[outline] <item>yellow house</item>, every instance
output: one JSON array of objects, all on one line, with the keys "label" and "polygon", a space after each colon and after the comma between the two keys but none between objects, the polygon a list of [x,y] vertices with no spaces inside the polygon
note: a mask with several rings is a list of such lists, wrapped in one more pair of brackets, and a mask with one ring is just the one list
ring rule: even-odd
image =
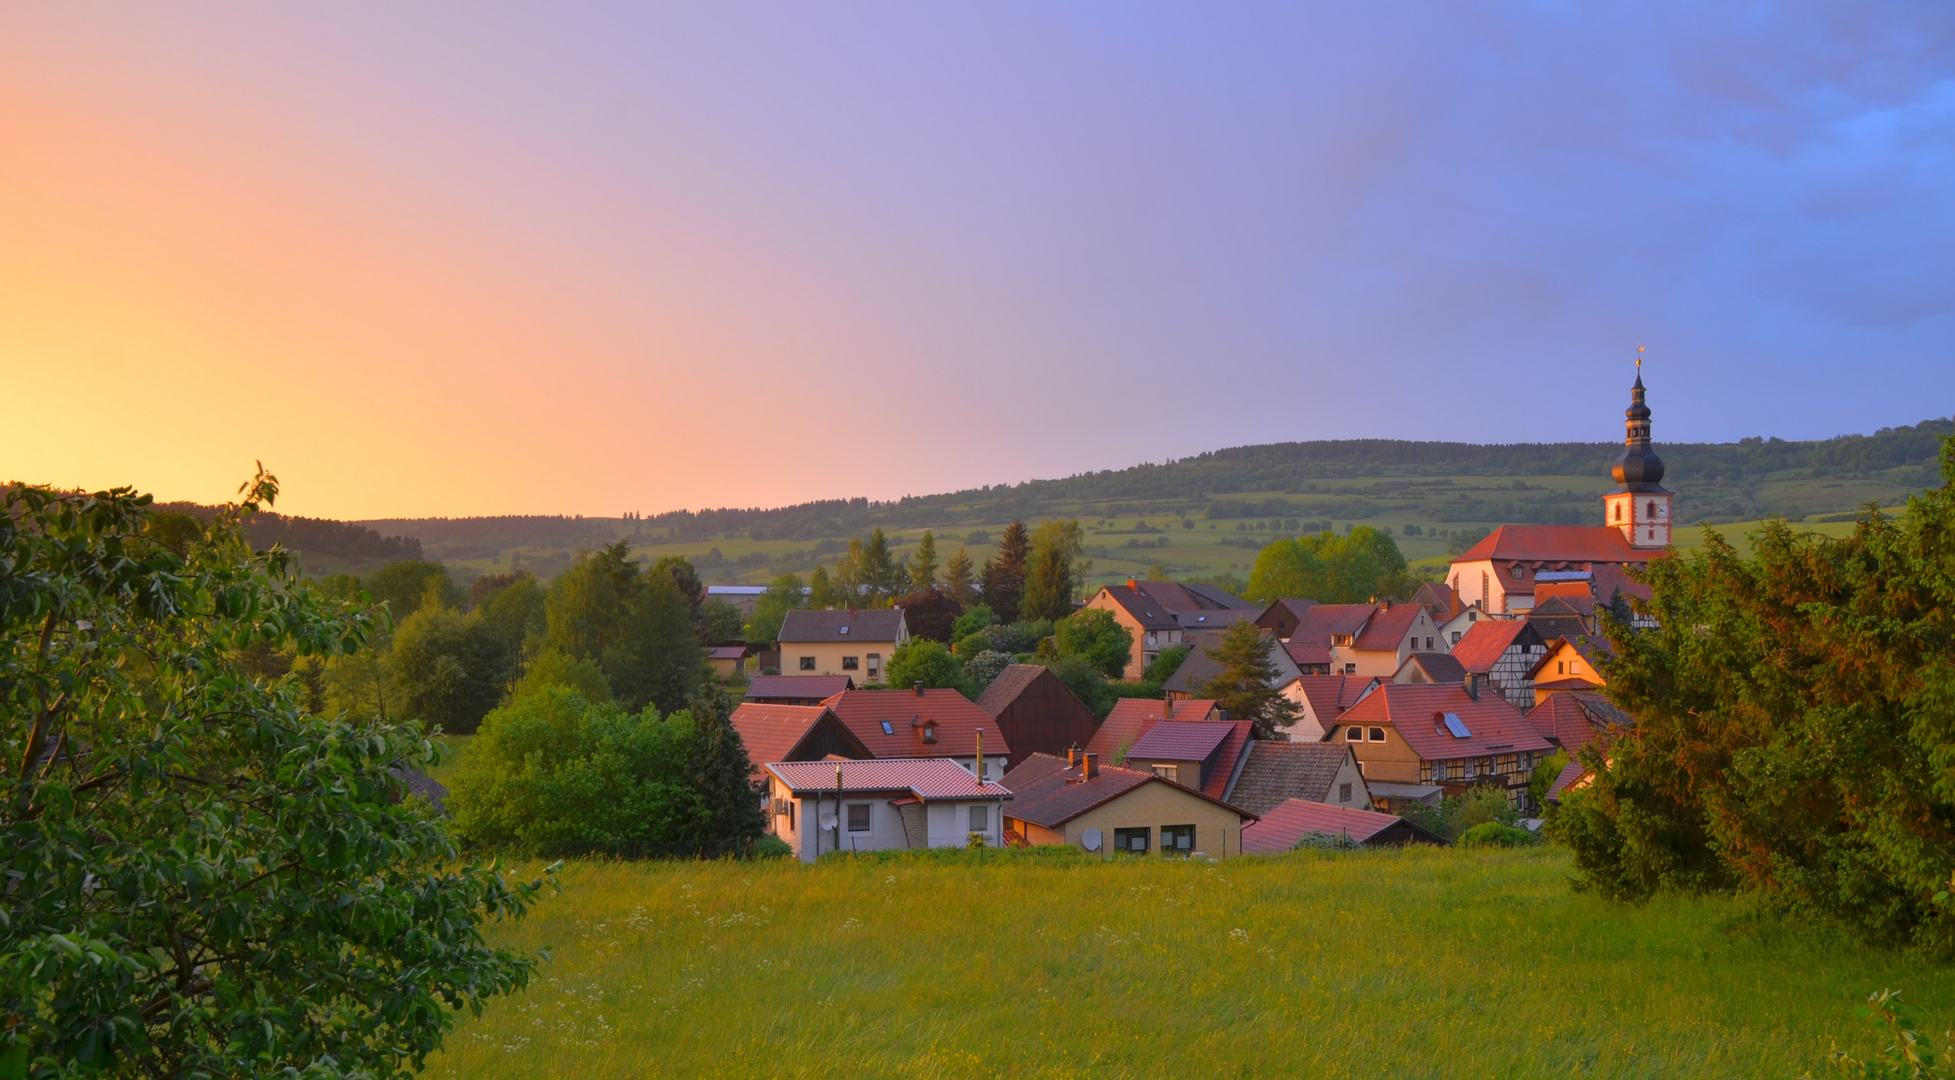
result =
[{"label": "yellow house", "polygon": [[859,684],[882,682],[884,668],[896,648],[910,638],[903,611],[896,609],[834,609],[789,611],[778,637],[783,675],[848,675]]},{"label": "yellow house", "polygon": [[1548,651],[1534,666],[1528,674],[1534,690],[1534,704],[1538,706],[1557,693],[1576,691],[1593,691],[1607,682],[1596,669],[1594,660],[1598,649],[1586,639],[1561,638],[1548,643]]},{"label": "yellow house", "polygon": [[1153,773],[1097,765],[1097,754],[1079,753],[1072,762],[1045,754],[1034,754],[1002,778],[1014,797],[1004,810],[1008,842],[1035,845],[1070,844],[1101,854],[1231,857],[1241,854],[1241,830],[1256,816]]}]

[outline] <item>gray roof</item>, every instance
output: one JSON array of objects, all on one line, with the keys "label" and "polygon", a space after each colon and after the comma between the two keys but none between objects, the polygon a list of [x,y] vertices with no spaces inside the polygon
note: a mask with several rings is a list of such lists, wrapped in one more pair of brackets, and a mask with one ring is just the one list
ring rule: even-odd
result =
[{"label": "gray roof", "polygon": [[1463,681],[1467,673],[1460,661],[1448,654],[1435,652],[1415,652],[1408,656],[1407,663],[1416,663],[1434,683]]},{"label": "gray roof", "polygon": [[1208,655],[1204,643],[1190,641],[1191,651],[1174,673],[1163,685],[1162,690],[1169,693],[1195,693],[1193,688],[1214,677],[1223,670],[1223,665]]},{"label": "gray roof", "polygon": [[1333,804],[1337,801],[1331,788],[1340,769],[1352,753],[1344,743],[1259,742],[1250,744],[1248,755],[1229,797],[1232,804],[1259,816],[1292,798]]},{"label": "gray roof", "polygon": [[778,636],[780,644],[816,642],[844,642],[849,641],[896,642],[904,625],[904,615],[901,609],[801,609],[788,612]]},{"label": "gray roof", "polygon": [[1202,598],[1212,602],[1220,609],[1230,609],[1250,612],[1249,618],[1254,618],[1263,609],[1216,586],[1187,583],[1183,582],[1182,587]]}]

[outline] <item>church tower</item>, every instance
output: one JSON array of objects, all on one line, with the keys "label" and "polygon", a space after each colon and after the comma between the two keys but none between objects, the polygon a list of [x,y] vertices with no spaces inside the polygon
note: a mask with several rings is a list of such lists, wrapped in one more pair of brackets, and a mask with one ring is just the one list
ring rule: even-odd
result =
[{"label": "church tower", "polygon": [[1607,524],[1620,530],[1634,549],[1665,548],[1671,540],[1671,492],[1660,486],[1666,468],[1650,446],[1651,412],[1645,401],[1645,389],[1640,377],[1640,356],[1637,378],[1632,390],[1632,404],[1627,411],[1625,449],[1614,462],[1613,476],[1619,486],[1604,496]]}]

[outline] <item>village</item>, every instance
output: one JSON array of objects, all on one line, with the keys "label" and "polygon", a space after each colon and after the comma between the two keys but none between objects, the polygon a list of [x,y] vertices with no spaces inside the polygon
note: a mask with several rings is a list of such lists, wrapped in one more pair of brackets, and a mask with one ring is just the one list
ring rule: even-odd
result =
[{"label": "village", "polygon": [[[1494,790],[1530,829],[1538,829],[1545,805],[1587,784],[1595,759],[1634,720],[1605,697],[1603,612],[1633,626],[1649,624],[1635,604],[1649,595],[1634,571],[1670,546],[1673,496],[1651,441],[1651,416],[1639,370],[1601,526],[1502,526],[1452,560],[1445,582],[1425,582],[1409,600],[1335,604],[1295,596],[1255,605],[1214,586],[1138,580],[1100,588],[1081,608],[1109,613],[1134,643],[1125,671],[1135,680],[1165,650],[1187,646],[1188,656],[1154,699],[1123,697],[1102,720],[1042,664],[1012,663],[972,700],[952,687],[879,686],[891,656],[911,638],[904,609],[830,608],[788,611],[769,665],[740,647],[714,649],[716,669],[745,688],[731,719],[748,752],[768,831],[807,863],[827,854],[910,848],[1072,846],[1100,855],[1219,859],[1285,852],[1319,837],[1358,847],[1447,843],[1407,813],[1471,791]],[[1231,626],[1253,623],[1274,671],[1268,686],[1294,705],[1293,722],[1264,734],[1204,694],[1218,670],[1212,651]],[[1549,759],[1565,761],[1539,800],[1529,782]]]}]

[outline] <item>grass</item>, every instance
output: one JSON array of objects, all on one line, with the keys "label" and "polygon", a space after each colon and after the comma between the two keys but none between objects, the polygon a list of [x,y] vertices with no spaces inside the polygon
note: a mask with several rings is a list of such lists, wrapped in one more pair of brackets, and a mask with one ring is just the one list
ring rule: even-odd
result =
[{"label": "grass", "polygon": [[1850,1012],[1872,989],[1901,986],[1930,1032],[1955,1015],[1955,971],[1754,917],[1730,899],[1673,899],[1627,908],[1571,891],[1567,853],[1551,848],[1485,854],[1432,849],[1192,863],[985,856],[716,864],[578,862],[562,871],[563,894],[494,936],[507,946],[552,952],[533,988],[460,1023],[428,1070],[431,1077],[878,1076],[1739,1077],[1791,1077],[1820,1068],[1833,1041],[1864,1051],[1871,1043]]}]

